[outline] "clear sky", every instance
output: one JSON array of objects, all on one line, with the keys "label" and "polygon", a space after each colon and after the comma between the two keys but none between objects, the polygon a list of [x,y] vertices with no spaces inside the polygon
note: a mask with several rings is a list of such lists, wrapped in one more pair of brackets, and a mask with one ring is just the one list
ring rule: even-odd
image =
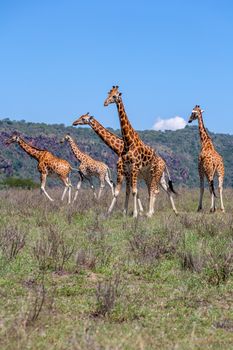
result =
[{"label": "clear sky", "polygon": [[120,128],[115,104],[104,108],[103,103],[112,85],[119,85],[129,118],[136,129],[151,129],[155,123],[161,127],[161,121],[175,117],[182,124],[181,118],[187,120],[194,105],[199,103],[205,110],[204,116],[207,128],[215,132],[233,133],[233,0],[142,0],[90,1],[68,0],[8,0],[0,2],[0,118],[23,119],[27,121],[71,124],[76,117],[89,111],[106,126]]}]

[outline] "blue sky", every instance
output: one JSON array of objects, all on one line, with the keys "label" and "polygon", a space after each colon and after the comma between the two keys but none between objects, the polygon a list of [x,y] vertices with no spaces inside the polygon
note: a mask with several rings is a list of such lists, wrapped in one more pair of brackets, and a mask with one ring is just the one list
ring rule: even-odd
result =
[{"label": "blue sky", "polygon": [[21,1],[0,1],[0,74],[1,78],[0,91],[0,118],[23,119],[27,121],[71,124],[76,117],[88,111],[106,126],[120,128],[115,104],[104,108],[103,103],[111,86],[119,84],[128,115],[135,129],[151,129],[157,120],[179,117],[187,120],[194,105],[199,103],[205,110],[204,119],[209,130],[233,134],[232,110],[233,86],[233,1],[186,0],[100,1],[59,0]]}]

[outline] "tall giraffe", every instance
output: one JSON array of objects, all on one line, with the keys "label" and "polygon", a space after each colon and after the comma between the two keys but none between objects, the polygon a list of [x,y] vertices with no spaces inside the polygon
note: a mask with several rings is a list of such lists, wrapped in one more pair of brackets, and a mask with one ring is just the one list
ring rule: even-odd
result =
[{"label": "tall giraffe", "polygon": [[[67,141],[69,144],[73,153],[77,159],[80,163],[79,169],[83,175],[87,178],[94,176],[98,177],[100,182],[100,187],[98,195],[98,200],[100,198],[103,190],[105,186],[105,180],[110,187],[112,191],[112,194],[114,194],[114,186],[112,181],[111,178],[110,170],[108,166],[102,162],[93,159],[93,158],[86,154],[81,151],[70,135],[67,135],[60,141],[63,142]],[[78,193],[82,183],[82,179],[81,179],[78,184],[74,199],[74,201],[76,200]]]},{"label": "tall giraffe", "polygon": [[220,204],[221,209],[224,213],[223,197],[222,194],[223,190],[224,170],[224,163],[222,158],[219,154],[215,149],[212,141],[205,128],[202,115],[203,111],[197,104],[192,111],[192,113],[189,119],[189,123],[197,119],[198,119],[199,132],[200,136],[201,146],[201,150],[199,154],[198,168],[200,180],[200,195],[199,200],[198,211],[202,211],[202,203],[204,191],[204,177],[206,176],[209,183],[209,187],[211,195],[211,205],[210,212],[214,212],[216,208],[215,207],[215,200],[214,177],[217,172],[219,184]]},{"label": "tall giraffe", "polygon": [[[87,114],[82,115],[76,120],[73,123],[74,126],[79,125],[89,125],[97,134],[118,156],[118,161],[117,165],[118,173],[118,178],[120,182],[124,175],[126,179],[126,196],[124,208],[124,213],[127,213],[128,209],[128,204],[130,192],[130,173],[128,169],[124,170],[123,163],[121,156],[123,152],[124,148],[124,144],[123,139],[108,130],[101,125],[94,117],[89,115],[89,113],[85,113]],[[162,188],[168,195],[170,199],[173,208],[175,207],[171,192],[169,188],[169,184],[171,184],[171,179],[167,168],[166,166],[166,170],[169,180],[167,185],[164,172],[161,178],[160,184]],[[143,208],[140,200],[138,195],[138,204],[140,212],[143,212]],[[162,158],[158,156],[159,162],[163,162]],[[109,209],[109,213],[112,211],[113,207],[112,205]]]},{"label": "tall giraffe", "polygon": [[[133,213],[133,217],[137,217],[138,213],[137,208],[137,184],[138,176],[141,174],[147,184],[149,195],[149,210],[147,214],[148,218],[152,216],[154,212],[154,205],[156,194],[159,193],[159,184],[162,178],[165,187],[167,187],[163,175],[166,168],[165,161],[155,153],[155,151],[149,146],[143,143],[138,134],[133,128],[127,117],[122,99],[121,94],[118,90],[118,86],[113,86],[109,93],[107,98],[104,103],[104,106],[108,106],[111,103],[116,103],[120,122],[124,148],[120,158],[122,159],[124,171],[129,171],[130,175],[134,206]],[[115,195],[111,205],[110,210],[114,205],[121,188],[123,178],[118,178],[118,179],[115,191]],[[170,198],[174,212],[177,213],[172,196]],[[169,185],[170,190],[174,191],[170,180]]]},{"label": "tall giraffe", "polygon": [[41,186],[41,190],[51,202],[53,199],[49,195],[45,189],[46,182],[47,176],[53,173],[57,175],[61,179],[65,186],[61,199],[64,200],[67,191],[68,189],[68,203],[72,202],[71,201],[71,183],[69,177],[71,170],[77,170],[72,168],[70,164],[65,160],[59,158],[55,156],[47,150],[42,150],[30,145],[18,135],[14,135],[6,141],[6,144],[10,144],[15,142],[19,144],[19,145],[25,152],[38,161],[38,171],[40,172]]}]

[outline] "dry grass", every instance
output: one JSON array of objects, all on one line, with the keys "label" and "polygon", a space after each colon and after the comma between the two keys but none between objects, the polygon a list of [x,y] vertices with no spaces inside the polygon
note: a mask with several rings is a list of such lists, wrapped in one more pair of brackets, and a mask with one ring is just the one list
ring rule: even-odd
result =
[{"label": "dry grass", "polygon": [[[226,213],[208,214],[209,196],[205,196],[205,209],[203,213],[196,213],[198,191],[179,189],[179,195],[176,200],[180,215],[175,217],[169,205],[167,198],[162,194],[157,198],[155,215],[150,220],[143,216],[135,220],[131,217],[123,217],[121,211],[124,199],[122,194],[112,216],[107,218],[106,212],[111,199],[110,193],[106,192],[101,202],[94,201],[91,191],[83,190],[76,204],[69,206],[59,201],[60,190],[49,190],[55,199],[55,203],[49,203],[40,195],[39,190],[10,190],[0,192],[0,349],[27,349],[137,349],[230,349],[233,341],[232,329],[233,245],[232,190],[225,191],[226,205]],[[146,192],[142,190],[141,196],[146,208],[147,201]]]}]

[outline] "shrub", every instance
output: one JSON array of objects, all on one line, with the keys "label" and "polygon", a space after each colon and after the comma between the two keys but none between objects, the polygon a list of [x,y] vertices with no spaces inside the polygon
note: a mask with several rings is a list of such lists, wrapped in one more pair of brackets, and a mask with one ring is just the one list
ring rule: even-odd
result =
[{"label": "shrub", "polygon": [[1,185],[12,188],[13,187],[28,189],[32,189],[40,187],[40,185],[36,183],[31,179],[22,179],[13,177],[9,177],[5,179],[1,182]]},{"label": "shrub", "polygon": [[104,317],[110,314],[114,307],[117,299],[120,295],[120,280],[119,275],[116,275],[115,277],[109,280],[103,282],[99,282],[96,289],[96,308],[94,312],[93,311],[92,316],[97,317]]},{"label": "shrub", "polygon": [[26,234],[20,230],[18,226],[12,224],[2,228],[0,232],[0,247],[2,254],[7,260],[11,260],[15,258],[25,245],[25,240]]},{"label": "shrub", "polygon": [[51,224],[48,224],[48,227],[44,228],[42,233],[42,237],[36,241],[36,243],[33,247],[33,252],[34,256],[38,262],[40,270],[52,269],[56,271],[60,271],[63,270],[65,264],[70,258],[74,252],[74,243],[70,242],[69,244],[65,241],[64,234],[55,226]]},{"label": "shrub", "polygon": [[95,268],[96,264],[97,257],[95,256],[93,251],[91,249],[85,250],[84,249],[80,249],[77,253],[75,259],[76,264],[77,268],[77,272],[78,272],[82,269],[91,269],[91,270]]}]

